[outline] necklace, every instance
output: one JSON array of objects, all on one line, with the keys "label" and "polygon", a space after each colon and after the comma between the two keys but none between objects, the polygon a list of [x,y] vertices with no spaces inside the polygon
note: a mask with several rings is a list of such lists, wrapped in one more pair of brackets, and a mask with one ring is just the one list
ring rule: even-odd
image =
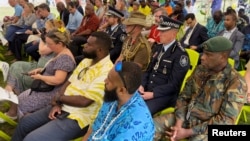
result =
[{"label": "necklace", "polygon": [[[128,37],[129,38],[124,44],[123,49],[122,47],[122,51],[121,53],[125,60],[126,61],[131,61],[131,60],[135,55],[139,49],[142,42],[141,41],[140,37],[137,37],[136,40],[133,41],[132,38]],[[134,42],[136,41],[137,43]]]},{"label": "necklace", "polygon": [[110,117],[111,111],[112,113],[114,106],[115,108],[115,101],[112,105],[111,108],[107,114],[103,123],[100,127],[94,134],[92,138],[94,140],[101,140],[104,136],[113,123],[117,120],[126,109],[138,99],[136,98],[129,102],[126,107],[125,107],[121,110],[119,112],[110,122],[102,133],[102,134],[100,137],[96,137],[104,127],[104,124],[105,126],[108,119]]}]

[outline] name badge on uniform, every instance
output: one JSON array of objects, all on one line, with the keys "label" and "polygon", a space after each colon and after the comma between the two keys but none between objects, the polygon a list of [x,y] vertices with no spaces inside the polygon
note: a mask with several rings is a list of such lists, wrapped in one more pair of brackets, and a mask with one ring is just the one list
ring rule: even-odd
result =
[{"label": "name badge on uniform", "polygon": [[163,69],[163,74],[167,74],[167,69],[165,65]]},{"label": "name badge on uniform", "polygon": [[163,61],[168,63],[172,63],[173,62],[169,60],[165,60],[165,58]]}]

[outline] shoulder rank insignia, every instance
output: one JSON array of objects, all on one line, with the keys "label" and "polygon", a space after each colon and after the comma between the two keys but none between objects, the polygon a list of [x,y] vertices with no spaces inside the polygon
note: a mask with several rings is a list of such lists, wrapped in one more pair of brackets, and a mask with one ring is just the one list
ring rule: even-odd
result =
[{"label": "shoulder rank insignia", "polygon": [[184,50],[186,49],[182,47],[181,43],[177,41],[177,45],[183,52],[187,52]]},{"label": "shoulder rank insignia", "polygon": [[125,40],[126,36],[125,34],[121,34],[120,37],[120,41],[123,42]]}]

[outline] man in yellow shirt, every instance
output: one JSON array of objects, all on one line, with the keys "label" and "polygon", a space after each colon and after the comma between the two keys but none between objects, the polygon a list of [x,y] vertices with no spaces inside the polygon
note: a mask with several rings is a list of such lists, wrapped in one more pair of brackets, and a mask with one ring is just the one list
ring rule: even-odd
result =
[{"label": "man in yellow shirt", "polygon": [[85,59],[79,64],[61,90],[55,97],[52,101],[52,107],[50,106],[28,115],[24,117],[20,120],[18,125],[12,138],[13,141],[22,140],[42,141],[47,140],[71,140],[78,137],[83,136],[86,132],[90,124],[94,121],[103,102],[104,90],[104,81],[109,71],[113,67],[113,63],[110,59],[109,52],[112,42],[108,34],[103,32],[94,32],[89,37],[83,51]]},{"label": "man in yellow shirt", "polygon": [[151,14],[151,8],[146,4],[145,0],[139,0],[140,4],[139,11],[142,13],[147,16]]}]

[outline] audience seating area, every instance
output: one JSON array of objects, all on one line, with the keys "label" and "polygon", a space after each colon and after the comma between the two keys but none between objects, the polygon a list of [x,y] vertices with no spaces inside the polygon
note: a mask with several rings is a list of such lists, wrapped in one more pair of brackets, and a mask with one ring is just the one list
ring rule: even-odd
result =
[{"label": "audience seating area", "polygon": [[[0,100],[0,118],[4,119],[6,122],[3,127],[0,122],[0,141],[3,139],[6,141],[10,141],[11,139],[11,135],[13,131],[18,123],[17,121],[13,120],[8,116],[5,115],[4,111],[10,107],[9,102],[3,101]],[[5,72],[8,72],[9,66],[8,64],[8,66],[1,61],[3,61],[8,62],[6,63],[11,64],[11,60],[13,60],[16,58],[13,56],[9,56],[3,55],[7,52],[7,48],[1,45],[0,46],[0,87],[1,87],[5,86],[7,75]],[[194,71],[196,67],[199,63],[200,55],[200,53],[194,50],[186,48],[187,49],[185,49],[188,54],[190,63],[190,67],[188,71],[185,76],[180,89],[180,93],[183,89],[188,79]],[[250,124],[250,104],[245,104],[242,109],[237,119],[235,124],[237,125],[244,124]],[[244,76],[246,72],[246,70],[245,66],[247,62],[246,60],[241,58],[240,60],[240,64],[237,70],[242,76]],[[155,114],[154,117],[157,116],[175,112],[175,107],[169,107]],[[22,49],[20,54],[26,54],[23,58],[22,56],[22,61],[29,61],[29,62],[33,61],[33,58],[25,53],[24,49]],[[228,62],[233,68],[235,64],[235,62],[232,58],[228,58]],[[204,18],[207,18],[209,10],[208,10],[204,13],[200,10],[201,14],[204,14]],[[81,141],[82,137],[75,139],[71,141]],[[10,127],[10,130],[5,130],[5,127]],[[55,18],[57,14],[53,13],[53,14]],[[150,32],[150,30],[147,30],[143,32]],[[183,25],[183,33],[185,27]],[[23,45],[20,46],[23,48]],[[203,3],[202,1],[202,5],[204,5]],[[57,18],[60,19],[60,17]],[[184,141],[186,140],[181,140]]]}]

